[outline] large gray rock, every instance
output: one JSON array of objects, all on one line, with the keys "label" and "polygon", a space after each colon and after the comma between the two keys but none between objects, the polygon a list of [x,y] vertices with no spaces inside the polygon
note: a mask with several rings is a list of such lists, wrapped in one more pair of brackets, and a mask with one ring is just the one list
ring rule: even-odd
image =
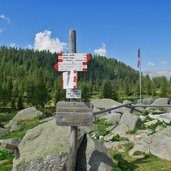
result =
[{"label": "large gray rock", "polygon": [[115,168],[115,165],[111,159],[109,157],[107,153],[107,149],[101,143],[97,141],[92,139],[88,134],[84,139],[82,144],[81,144],[80,148],[78,152],[77,158],[76,171],[111,171],[114,166]]},{"label": "large gray rock", "polygon": [[151,153],[150,152],[150,150],[151,138],[145,138],[143,139],[142,139],[134,143],[134,147],[129,151],[129,155],[132,156],[134,156],[135,152],[141,152],[147,154]]},{"label": "large gray rock", "polygon": [[106,148],[111,150],[111,149],[115,151],[117,151],[124,147],[125,144],[127,144],[127,142],[121,141],[116,141],[114,142],[105,142],[104,145]]},{"label": "large gray rock", "polygon": [[[169,103],[170,99],[168,98],[158,98],[156,99],[155,99],[153,103],[151,105],[157,106],[162,105],[162,106],[170,104]],[[147,110],[156,109],[162,108],[160,107],[147,107]],[[163,109],[167,109],[168,108],[162,107]]]},{"label": "large gray rock", "polygon": [[138,117],[140,116],[137,116],[128,112],[125,112],[122,116],[118,125],[112,132],[112,134],[115,134],[126,133],[133,130],[142,124],[142,122],[140,118]]},{"label": "large gray rock", "polygon": [[[122,114],[126,112],[130,112],[132,110],[130,108],[126,107],[120,107],[122,108],[115,109],[110,112],[115,113],[113,112],[121,113]],[[121,104],[116,105],[118,104],[115,105],[111,107],[116,107],[120,105],[123,105]]]},{"label": "large gray rock", "polygon": [[170,100],[169,98],[157,98],[157,100],[156,98],[152,104],[153,105],[168,105]]},{"label": "large gray rock", "polygon": [[147,116],[150,117],[152,119],[156,119],[160,121],[165,121],[163,122],[170,123],[171,121],[171,113],[165,113],[163,114],[154,115],[150,114]]},{"label": "large gray rock", "polygon": [[137,100],[137,103],[141,103],[147,105],[151,105],[154,101],[156,99],[152,98],[147,98],[143,99],[141,101],[139,100]]},{"label": "large gray rock", "polygon": [[2,128],[0,128],[0,136],[4,135],[6,133],[6,129]]},{"label": "large gray rock", "polygon": [[[13,171],[36,171],[59,170],[64,170],[67,157],[67,154],[69,150],[69,146],[68,141],[69,140],[70,128],[68,127],[60,127],[56,125],[55,120],[54,120],[47,122],[40,125],[28,131],[22,140],[18,147],[19,148],[20,156],[19,158],[14,160],[13,163]],[[53,161],[55,160],[56,162]]]},{"label": "large gray rock", "polygon": [[171,160],[171,127],[167,127],[169,128],[166,128],[158,132],[153,135],[152,136],[151,140],[152,142],[150,146],[150,152],[154,155],[162,159]]},{"label": "large gray rock", "polygon": [[52,120],[56,117],[53,116],[51,117],[50,117],[43,119],[38,122],[42,123],[47,122]]},{"label": "large gray rock", "polygon": [[61,154],[57,154],[57,155],[54,154],[48,155],[36,160],[32,160],[28,163],[27,161],[27,163],[23,162],[22,164],[17,166],[18,167],[13,166],[13,170],[11,171],[66,171],[66,167],[67,155],[62,153]]},{"label": "large gray rock", "polygon": [[8,126],[9,131],[19,131],[17,130],[21,129],[21,125],[18,124],[16,120],[10,120]]},{"label": "large gray rock", "polygon": [[106,122],[110,124],[115,124],[119,123],[121,116],[121,114],[119,113],[112,112],[112,113],[105,115],[99,118],[104,119],[106,119]]},{"label": "large gray rock", "polygon": [[25,109],[24,109],[20,111],[16,114],[12,120],[14,120],[18,122],[21,121],[33,120],[33,119],[42,117],[43,115],[43,113],[39,111],[34,107],[30,107]]},{"label": "large gray rock", "polygon": [[129,154],[132,155],[137,151],[139,151],[148,154],[150,153],[162,159],[170,160],[171,161],[171,127],[166,127],[168,128],[163,129],[160,131],[156,133],[149,136],[150,137],[145,137],[139,141],[136,141],[134,144],[134,148],[130,150]]},{"label": "large gray rock", "polygon": [[14,152],[15,148],[18,146],[21,141],[21,138],[17,137],[8,139],[2,140],[0,140],[0,147],[3,148],[4,148],[13,152]]},{"label": "large gray rock", "polygon": [[93,100],[92,99],[91,104],[97,108],[98,109],[106,109],[114,107],[112,106],[117,106],[122,104],[114,100],[105,98],[103,99],[99,99]]}]

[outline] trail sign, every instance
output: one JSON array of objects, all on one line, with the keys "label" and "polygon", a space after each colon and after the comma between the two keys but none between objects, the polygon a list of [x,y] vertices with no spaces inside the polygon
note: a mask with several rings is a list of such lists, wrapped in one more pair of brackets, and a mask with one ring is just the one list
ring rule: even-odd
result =
[{"label": "trail sign", "polygon": [[81,98],[81,90],[76,89],[72,90],[73,89],[67,89],[66,92],[66,98],[69,98],[74,99],[72,98],[77,99]]},{"label": "trail sign", "polygon": [[59,71],[70,71],[74,70],[79,71],[87,71],[87,63],[91,58],[91,56],[85,53],[59,53],[58,56],[58,63],[55,64],[54,68]]},{"label": "trail sign", "polygon": [[63,72],[62,74],[63,86],[62,84],[63,89],[76,89],[77,87],[77,72],[75,71],[72,71],[68,72]]},{"label": "trail sign", "polygon": [[62,62],[66,61],[64,62],[70,61],[79,62],[83,62],[87,61],[87,62],[91,59],[90,55],[89,55],[85,53],[61,53],[59,54],[58,55],[58,62]]},{"label": "trail sign", "polygon": [[93,121],[92,106],[90,103],[82,102],[62,102],[62,101],[57,103],[57,119],[56,121],[57,125],[62,126],[88,126],[92,125]]},{"label": "trail sign", "polygon": [[[56,121],[57,125],[62,126],[71,126],[69,151],[68,158],[67,167],[67,171],[75,171],[76,158],[77,154],[78,145],[78,126],[87,126],[91,125],[93,121],[92,106],[90,103],[76,102],[62,102],[58,102],[57,107],[57,119]],[[71,99],[70,100],[72,101],[74,97],[75,98],[81,98],[81,90],[71,90],[78,87],[76,87],[77,81],[77,71],[87,71],[87,63],[91,58],[91,56],[87,54],[83,53],[76,53],[76,31],[74,30],[70,30],[70,52],[72,53],[62,53],[58,54],[58,61],[55,65],[54,68],[58,71],[66,71],[62,74],[63,84],[63,88],[68,90],[66,92],[66,97]]]},{"label": "trail sign", "polygon": [[81,71],[87,71],[87,63],[81,62],[82,63],[78,62],[74,62],[68,61],[70,62],[58,62],[58,71],[74,71],[72,70]]}]

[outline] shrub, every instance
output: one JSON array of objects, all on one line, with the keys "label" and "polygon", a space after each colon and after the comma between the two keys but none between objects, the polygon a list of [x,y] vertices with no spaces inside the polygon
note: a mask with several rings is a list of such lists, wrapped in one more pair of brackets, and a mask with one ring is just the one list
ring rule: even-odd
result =
[{"label": "shrub", "polygon": [[123,137],[118,134],[116,135],[109,140],[113,142],[114,141],[129,141],[129,139],[125,137]]},{"label": "shrub", "polygon": [[5,150],[0,150],[0,160],[4,160],[13,158],[14,157],[13,154]]}]

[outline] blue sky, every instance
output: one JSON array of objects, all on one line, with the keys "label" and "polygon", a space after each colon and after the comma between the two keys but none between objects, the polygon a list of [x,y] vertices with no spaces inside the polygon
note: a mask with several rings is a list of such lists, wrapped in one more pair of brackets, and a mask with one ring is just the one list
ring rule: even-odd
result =
[{"label": "blue sky", "polygon": [[138,48],[141,48],[141,58],[142,70],[171,70],[171,1],[169,0],[88,0],[19,0],[0,0],[0,45],[13,46],[24,48],[45,49],[49,49],[52,51],[67,51],[69,42],[69,29],[75,29],[77,33],[77,52],[98,53],[114,58],[127,64],[137,70],[137,54]]}]

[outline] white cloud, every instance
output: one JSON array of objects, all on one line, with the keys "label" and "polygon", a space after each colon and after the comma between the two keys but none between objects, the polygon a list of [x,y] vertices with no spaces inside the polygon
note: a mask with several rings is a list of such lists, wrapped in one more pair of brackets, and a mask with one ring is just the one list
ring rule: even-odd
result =
[{"label": "white cloud", "polygon": [[103,42],[102,45],[103,46],[99,48],[94,50],[94,53],[101,56],[106,56],[106,46]]},{"label": "white cloud", "polygon": [[0,15],[0,19],[6,20],[8,23],[10,20],[10,18],[5,16],[6,15],[2,14]]},{"label": "white cloud", "polygon": [[47,30],[43,31],[45,32],[41,32],[37,33],[35,37],[34,48],[36,50],[42,51],[43,50],[48,50],[53,53],[55,52],[59,53],[57,52],[62,52],[65,48],[66,50],[67,44],[63,42],[62,42],[57,38],[51,38],[51,36],[52,32]]},{"label": "white cloud", "polygon": [[147,65],[150,66],[156,66],[156,63],[152,62],[149,61]]},{"label": "white cloud", "polygon": [[160,61],[160,64],[163,65],[167,65],[167,61]]},{"label": "white cloud", "polygon": [[16,47],[16,43],[10,43],[10,47]]},{"label": "white cloud", "polygon": [[29,49],[33,49],[33,46],[30,44],[28,44],[26,48]]}]

